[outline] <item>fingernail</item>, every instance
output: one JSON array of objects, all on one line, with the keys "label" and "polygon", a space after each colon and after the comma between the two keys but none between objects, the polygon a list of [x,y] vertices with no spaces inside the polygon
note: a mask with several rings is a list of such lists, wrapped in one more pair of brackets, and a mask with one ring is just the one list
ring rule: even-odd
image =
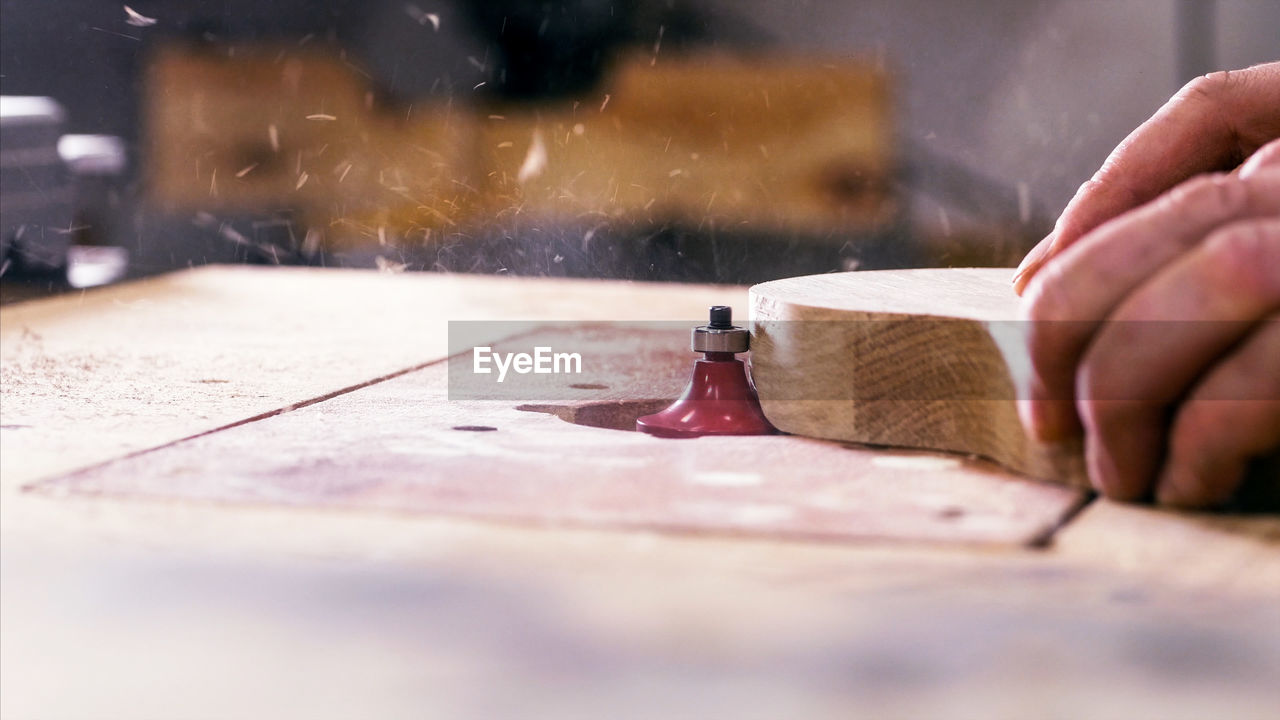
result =
[{"label": "fingernail", "polygon": [[1011,280],[1015,294],[1021,296],[1030,280],[1032,275],[1032,271],[1038,269],[1038,264],[1017,271]]},{"label": "fingernail", "polygon": [[1050,232],[1029,251],[1019,265],[1016,271],[1020,274],[1026,271],[1032,264],[1037,263],[1039,259],[1048,249],[1052,245],[1054,233]]},{"label": "fingernail", "polygon": [[1017,294],[1021,295],[1031,277],[1044,262],[1044,257],[1052,246],[1053,233],[1050,233],[1028,252],[1015,271],[1011,281]]}]

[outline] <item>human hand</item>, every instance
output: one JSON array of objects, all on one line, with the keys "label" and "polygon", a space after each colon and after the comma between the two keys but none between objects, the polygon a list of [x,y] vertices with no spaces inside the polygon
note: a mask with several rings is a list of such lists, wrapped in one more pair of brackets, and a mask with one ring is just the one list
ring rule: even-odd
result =
[{"label": "human hand", "polygon": [[1152,117],[1121,142],[1091,179],[1080,187],[1059,218],[1053,231],[1028,253],[1014,275],[1015,291],[1022,295],[1028,283],[1047,262],[1099,225],[1151,200],[1184,181],[1202,173],[1233,170],[1269,141],[1280,137],[1280,61],[1237,71],[1216,73],[1198,78],[1184,87]]},{"label": "human hand", "polygon": [[[1025,292],[1032,374],[1020,405],[1030,432],[1047,441],[1062,440],[1084,431],[1088,471],[1095,486],[1110,497],[1132,500],[1154,495],[1161,503],[1202,507],[1226,502],[1234,493],[1250,459],[1280,449],[1280,140],[1267,141],[1280,135],[1280,63],[1194,82],[1126,140],[1068,206],[1053,233],[1025,261],[1016,285]],[[1186,179],[1203,172],[1227,169],[1249,156],[1233,173]]]}]

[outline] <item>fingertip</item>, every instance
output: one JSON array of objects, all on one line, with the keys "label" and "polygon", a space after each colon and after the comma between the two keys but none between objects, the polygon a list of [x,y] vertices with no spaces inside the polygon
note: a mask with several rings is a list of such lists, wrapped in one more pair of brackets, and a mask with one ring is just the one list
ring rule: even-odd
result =
[{"label": "fingertip", "polygon": [[1033,372],[1021,382],[1017,410],[1019,418],[1025,430],[1031,438],[1044,443],[1058,443],[1079,437],[1082,427],[1076,414],[1074,399],[1069,393],[1064,395],[1050,391],[1039,374]]},{"label": "fingertip", "polygon": [[1143,499],[1143,488],[1133,483],[1125,482],[1112,456],[1103,443],[1097,441],[1096,438],[1090,437],[1086,442],[1085,458],[1088,475],[1093,488],[1108,499],[1121,502],[1137,502]]},{"label": "fingertip", "polygon": [[1085,458],[1087,471],[1093,487],[1109,499],[1124,502],[1151,502],[1157,485],[1158,466],[1152,467],[1151,459],[1160,455],[1159,445],[1163,435],[1161,428],[1151,425],[1140,417],[1117,416],[1113,413],[1086,418]]},{"label": "fingertip", "polygon": [[1163,473],[1157,485],[1155,498],[1158,505],[1173,507],[1184,507],[1187,491],[1188,480],[1185,470],[1179,468],[1167,470]]},{"label": "fingertip", "polygon": [[1021,295],[1030,281],[1047,259],[1054,241],[1054,234],[1050,233],[1028,252],[1016,269],[1011,282],[1016,294]]},{"label": "fingertip", "polygon": [[1105,449],[1094,438],[1090,438],[1086,441],[1085,462],[1089,480],[1094,489],[1103,496],[1113,500],[1125,500],[1129,498],[1117,496],[1119,489],[1114,479],[1114,467]]},{"label": "fingertip", "polygon": [[1059,400],[1039,400],[1034,403],[1035,407],[1030,410],[1032,434],[1037,440],[1047,443],[1060,443],[1079,436],[1081,427],[1076,417],[1073,402]]},{"label": "fingertip", "polygon": [[1186,509],[1203,509],[1224,504],[1241,481],[1245,466],[1233,462],[1230,466],[1221,465],[1211,468],[1194,469],[1184,464],[1172,464],[1165,469],[1157,484],[1155,498],[1157,503],[1164,506]]},{"label": "fingertip", "polygon": [[1040,264],[1037,263],[1018,270],[1014,275],[1011,282],[1016,295],[1022,296],[1035,273],[1039,270]]},{"label": "fingertip", "polygon": [[1188,500],[1185,492],[1178,488],[1167,489],[1163,484],[1157,488],[1156,499],[1156,504],[1164,507],[1180,509],[1189,509],[1197,507],[1197,504]]},{"label": "fingertip", "polygon": [[1188,491],[1181,485],[1173,485],[1163,482],[1157,487],[1155,500],[1157,504],[1164,507],[1180,509],[1195,509],[1203,506],[1196,494]]}]

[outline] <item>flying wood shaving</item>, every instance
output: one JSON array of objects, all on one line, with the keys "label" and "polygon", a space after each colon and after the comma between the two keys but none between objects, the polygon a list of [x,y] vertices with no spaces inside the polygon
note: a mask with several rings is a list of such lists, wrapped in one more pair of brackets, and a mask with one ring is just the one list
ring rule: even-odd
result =
[{"label": "flying wood shaving", "polygon": [[336,116],[330,114],[320,113],[306,115],[306,119],[318,121],[336,121]]},{"label": "flying wood shaving", "polygon": [[429,23],[433,26],[433,30],[438,31],[440,27],[440,19],[438,14],[426,12],[414,3],[406,3],[404,6],[405,12],[415,21],[419,24],[424,26]]},{"label": "flying wood shaving", "polygon": [[307,232],[302,245],[303,252],[308,255],[313,255],[319,250],[321,239],[321,234],[319,230],[310,227]]},{"label": "flying wood shaving", "polygon": [[1017,184],[1017,190],[1020,222],[1025,225],[1029,223],[1031,219],[1031,200],[1030,189],[1028,183],[1020,180]]},{"label": "flying wood shaving", "polygon": [[379,271],[390,273],[398,273],[402,272],[407,268],[407,264],[394,262],[380,255],[375,256],[375,263]]},{"label": "flying wood shaving", "polygon": [[248,245],[252,244],[248,238],[229,225],[223,224],[219,229],[219,234],[225,239],[233,243],[240,245]]},{"label": "flying wood shaving", "polygon": [[540,130],[535,130],[526,156],[517,174],[517,182],[521,184],[540,175],[545,169],[547,162],[547,150]]},{"label": "flying wood shaving", "polygon": [[123,8],[127,16],[126,23],[135,27],[149,27],[157,24],[157,19],[145,16],[137,12],[125,4]]}]

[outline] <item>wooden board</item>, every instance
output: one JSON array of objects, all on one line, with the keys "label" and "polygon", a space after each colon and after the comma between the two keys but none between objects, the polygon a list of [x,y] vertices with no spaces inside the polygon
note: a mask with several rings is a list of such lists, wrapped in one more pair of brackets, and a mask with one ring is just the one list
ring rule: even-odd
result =
[{"label": "wooden board", "polygon": [[[572,348],[584,356],[584,375],[546,376],[543,384],[527,386],[523,399],[451,399],[446,365],[441,363],[291,411],[34,486],[42,492],[336,508],[357,511],[458,515],[539,524],[621,527],[758,535],[779,538],[868,539],[1027,545],[1041,543],[1085,500],[1082,492],[1016,478],[989,464],[923,453],[878,451],[795,437],[726,437],[666,441],[631,431],[636,417],[659,409],[681,392],[691,367],[687,326],[653,330],[608,325],[552,328],[493,346],[496,352],[529,351],[532,347]],[[471,361],[469,353],[456,360],[466,369]]]},{"label": "wooden board", "polygon": [[[1048,444],[1029,437],[1017,417],[1018,389],[1025,386],[1032,367],[1026,350],[1027,323],[1019,317],[1019,300],[1009,284],[1011,270],[996,268],[924,269],[831,274],[777,280],[752,287],[753,373],[766,415],[781,430],[810,436],[902,447],[927,448],[983,456],[1029,476],[1088,488],[1080,439]],[[1251,465],[1235,501],[1245,510],[1280,510],[1280,457],[1273,455]]]},{"label": "wooden board", "polygon": [[1016,374],[1028,368],[1018,317],[1018,300],[1009,283],[1010,269],[940,269],[844,273],[785,279],[757,285],[750,290],[753,334],[752,371],[766,415],[779,429],[808,436],[903,447],[930,448],[985,457],[1030,476],[1088,487],[1079,446],[1048,445],[1030,439],[1023,431],[1016,409]]}]

